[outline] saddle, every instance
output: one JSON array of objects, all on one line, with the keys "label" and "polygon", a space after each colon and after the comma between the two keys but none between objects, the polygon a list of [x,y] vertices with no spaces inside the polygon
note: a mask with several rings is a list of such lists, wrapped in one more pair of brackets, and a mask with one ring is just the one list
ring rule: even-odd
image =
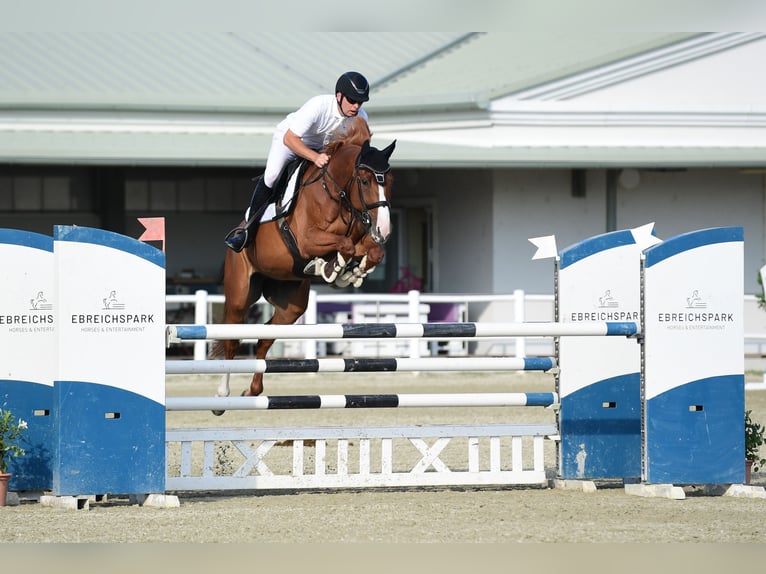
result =
[{"label": "saddle", "polygon": [[[320,258],[305,258],[300,253],[295,235],[286,219],[296,203],[298,191],[305,172],[308,166],[313,164],[307,160],[301,158],[297,158],[288,163],[276,184],[274,189],[276,200],[274,204],[269,206],[261,221],[276,221],[280,234],[292,257],[293,262],[292,271],[297,277],[308,278],[314,278],[318,275],[314,268]],[[273,213],[266,217],[273,206]]]},{"label": "saddle", "polygon": [[[290,161],[285,167],[282,173],[274,185],[273,192],[273,202],[268,205],[260,221],[262,223],[270,221],[275,221],[289,214],[294,206],[300,181],[301,181],[306,170],[309,165],[308,161],[302,158],[297,158]],[[250,211],[254,211],[254,206],[251,205]]]},{"label": "saddle", "polygon": [[308,167],[314,164],[302,158],[295,158],[288,163],[274,186],[274,203],[268,206],[261,219],[262,223],[268,221],[276,221],[281,235],[293,258],[293,273],[300,277],[312,277],[304,271],[310,260],[303,258],[300,254],[294,234],[285,218],[292,210],[296,202],[300,184]]}]

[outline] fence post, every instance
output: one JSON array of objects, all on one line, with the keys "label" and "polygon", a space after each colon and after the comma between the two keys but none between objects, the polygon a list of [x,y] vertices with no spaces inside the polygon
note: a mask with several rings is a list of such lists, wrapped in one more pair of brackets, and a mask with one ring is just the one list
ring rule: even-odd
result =
[{"label": "fence post", "polygon": [[[523,289],[515,289],[513,293],[514,299],[514,321],[520,323],[525,321],[525,294]],[[526,358],[526,339],[523,337],[517,337],[515,344],[515,356],[518,358]]]},{"label": "fence post", "polygon": [[[409,290],[408,292],[409,316],[410,323],[420,323],[420,292],[417,290]],[[410,339],[410,358],[420,358],[419,347],[420,341],[417,339]]]},{"label": "fence post", "polygon": [[[312,289],[309,292],[307,307],[305,314],[305,324],[317,324],[318,315],[317,302],[317,292]],[[315,359],[317,356],[317,340],[313,339],[307,339],[305,342],[305,358],[310,359]]]},{"label": "fence post", "polygon": [[[208,292],[205,290],[195,290],[195,324],[200,325],[204,325],[208,324]],[[207,356],[207,342],[204,340],[194,342],[194,360],[204,360]]]}]

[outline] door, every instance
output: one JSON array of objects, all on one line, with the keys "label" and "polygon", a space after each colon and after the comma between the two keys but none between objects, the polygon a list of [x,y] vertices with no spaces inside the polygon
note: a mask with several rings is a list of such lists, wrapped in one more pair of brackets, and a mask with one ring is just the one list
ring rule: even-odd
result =
[{"label": "door", "polygon": [[379,293],[394,292],[405,293],[411,289],[428,292],[434,289],[434,273],[435,263],[433,243],[433,208],[423,205],[392,209],[392,217],[393,231],[389,240],[385,245],[386,253],[384,261],[365,280],[359,290],[368,293]]}]

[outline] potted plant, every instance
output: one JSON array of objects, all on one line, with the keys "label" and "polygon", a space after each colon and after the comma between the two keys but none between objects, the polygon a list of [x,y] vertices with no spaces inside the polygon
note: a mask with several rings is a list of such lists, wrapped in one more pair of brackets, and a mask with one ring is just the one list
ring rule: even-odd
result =
[{"label": "potted plant", "polygon": [[0,506],[5,506],[9,480],[11,475],[8,471],[8,462],[10,457],[15,457],[23,455],[26,451],[17,443],[23,433],[27,428],[27,423],[20,418],[16,419],[11,411],[7,409],[0,409]]},{"label": "potted plant", "polygon": [[752,420],[751,416],[752,410],[745,410],[745,436],[746,484],[750,484],[751,472],[758,472],[766,463],[766,459],[758,457],[760,448],[764,443],[764,436],[766,433],[766,428],[762,425]]}]

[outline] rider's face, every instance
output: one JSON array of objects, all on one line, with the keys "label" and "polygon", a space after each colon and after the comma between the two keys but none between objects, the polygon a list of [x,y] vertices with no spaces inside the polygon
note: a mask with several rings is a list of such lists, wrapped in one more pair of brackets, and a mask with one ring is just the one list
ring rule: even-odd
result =
[{"label": "rider's face", "polygon": [[347,117],[353,117],[358,115],[359,110],[362,106],[362,102],[357,102],[349,99],[338,92],[335,96],[342,114]]}]

